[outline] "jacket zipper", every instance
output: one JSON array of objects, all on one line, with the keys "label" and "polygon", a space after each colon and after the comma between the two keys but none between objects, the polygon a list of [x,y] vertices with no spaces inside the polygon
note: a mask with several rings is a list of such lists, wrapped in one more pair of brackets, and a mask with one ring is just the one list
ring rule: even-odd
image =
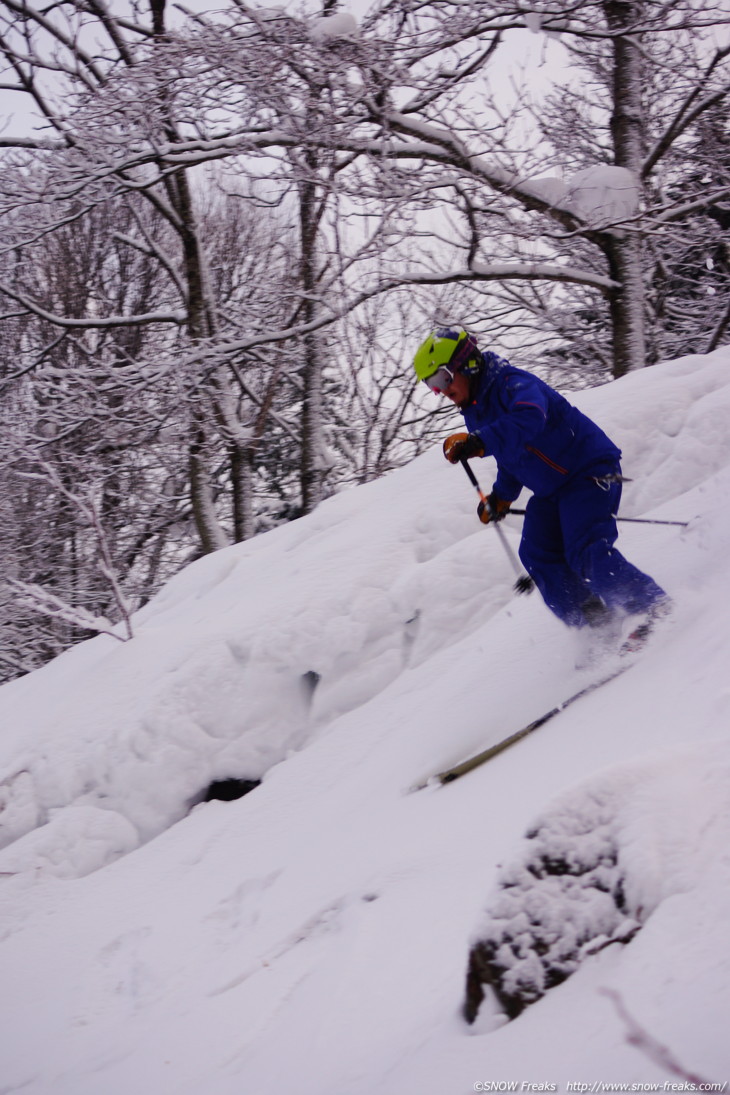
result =
[{"label": "jacket zipper", "polygon": [[568,473],[567,469],[558,464],[541,451],[533,446],[527,445],[526,447],[527,451],[531,452],[553,469],[563,475],[567,475]]}]

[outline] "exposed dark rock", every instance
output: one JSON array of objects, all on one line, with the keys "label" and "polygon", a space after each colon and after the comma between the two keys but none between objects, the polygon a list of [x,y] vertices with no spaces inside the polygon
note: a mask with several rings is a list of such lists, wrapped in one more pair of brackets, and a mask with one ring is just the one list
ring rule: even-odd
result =
[{"label": "exposed dark rock", "polygon": [[229,778],[218,780],[214,780],[209,786],[199,801],[208,802],[216,800],[223,801],[233,801],[241,798],[260,785],[260,780]]}]

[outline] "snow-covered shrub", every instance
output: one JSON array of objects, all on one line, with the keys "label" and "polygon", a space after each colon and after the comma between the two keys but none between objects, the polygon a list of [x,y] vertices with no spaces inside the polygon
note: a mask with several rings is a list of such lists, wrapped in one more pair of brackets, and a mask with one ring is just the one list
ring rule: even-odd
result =
[{"label": "snow-covered shrub", "polygon": [[473,939],[469,957],[464,1015],[472,1023],[486,994],[491,991],[507,1017],[513,1018],[571,975],[586,958],[612,943],[627,943],[669,897],[689,893],[702,907],[704,889],[711,886],[718,862],[727,858],[730,817],[730,752],[725,741],[703,742],[691,749],[670,749],[601,771],[584,783],[568,790],[555,800],[526,835],[522,853],[514,864],[502,870],[496,892]]},{"label": "snow-covered shrub", "polygon": [[573,803],[564,804],[540,820],[527,835],[525,851],[520,861],[502,871],[498,891],[469,955],[464,1016],[472,1023],[485,994],[484,986],[490,986],[507,1016],[511,1019],[573,973],[585,955],[612,941],[628,942],[641,925],[626,909],[624,876],[616,833],[616,803],[612,793],[579,795]]}]

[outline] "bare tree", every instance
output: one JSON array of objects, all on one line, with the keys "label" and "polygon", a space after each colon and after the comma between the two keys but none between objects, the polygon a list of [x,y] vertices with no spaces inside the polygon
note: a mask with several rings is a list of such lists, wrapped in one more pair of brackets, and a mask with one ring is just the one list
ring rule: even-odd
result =
[{"label": "bare tree", "polygon": [[[409,357],[424,324],[456,317],[534,365],[591,364],[577,383],[642,366],[678,337],[683,346],[716,345],[727,330],[727,252],[721,236],[730,190],[726,157],[727,48],[718,37],[729,19],[712,0],[684,0],[671,6],[648,0],[582,0],[571,7],[548,0],[526,15],[517,1],[373,5],[359,25],[329,4],[312,16],[251,8],[242,0],[176,22],[161,0],[119,16],[92,0],[65,0],[49,8],[0,0],[3,88],[34,105],[41,129],[0,136],[0,210],[6,233],[0,268],[8,423],[9,477],[49,461],[72,497],[93,496],[126,596],[146,597],[171,566],[309,510],[341,484],[366,480],[421,451],[440,424],[410,379]],[[545,109],[531,106],[524,87],[509,108],[489,92],[490,65],[510,35],[526,25],[562,39],[582,80]],[[66,586],[89,592],[90,537],[61,496],[54,536],[69,551]],[[52,490],[13,487],[19,525],[40,513]],[[101,613],[108,590],[100,580],[92,612]],[[558,171],[545,178],[547,151]]]}]

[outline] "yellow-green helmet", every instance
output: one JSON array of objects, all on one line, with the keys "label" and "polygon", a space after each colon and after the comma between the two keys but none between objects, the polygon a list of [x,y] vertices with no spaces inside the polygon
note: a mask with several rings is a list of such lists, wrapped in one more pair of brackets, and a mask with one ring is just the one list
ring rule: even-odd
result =
[{"label": "yellow-green helmet", "polygon": [[454,372],[460,369],[472,358],[476,356],[478,352],[476,340],[462,327],[452,328],[442,327],[433,331],[419,347],[414,357],[413,365],[417,378],[422,381],[433,375],[440,367],[447,366]]}]

